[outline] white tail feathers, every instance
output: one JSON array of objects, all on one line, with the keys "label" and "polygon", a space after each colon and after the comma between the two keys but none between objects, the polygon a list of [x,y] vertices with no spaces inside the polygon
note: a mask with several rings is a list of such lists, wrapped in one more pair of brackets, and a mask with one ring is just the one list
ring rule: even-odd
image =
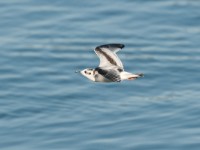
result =
[{"label": "white tail feathers", "polygon": [[145,75],[142,73],[134,74],[127,72],[121,72],[120,77],[121,75],[121,80],[134,80],[140,77],[143,77]]}]

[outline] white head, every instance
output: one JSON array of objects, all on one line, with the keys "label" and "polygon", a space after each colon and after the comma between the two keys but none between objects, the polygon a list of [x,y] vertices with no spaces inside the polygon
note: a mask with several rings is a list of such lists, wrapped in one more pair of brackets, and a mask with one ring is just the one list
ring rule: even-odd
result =
[{"label": "white head", "polygon": [[93,81],[95,81],[94,72],[95,72],[94,69],[88,68],[85,69],[79,72],[82,74],[82,75],[89,79]]}]

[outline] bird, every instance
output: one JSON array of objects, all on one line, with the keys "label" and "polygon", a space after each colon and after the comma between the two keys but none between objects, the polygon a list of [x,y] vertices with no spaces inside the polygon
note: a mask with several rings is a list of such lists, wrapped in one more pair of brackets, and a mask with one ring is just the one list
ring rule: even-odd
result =
[{"label": "bird", "polygon": [[97,82],[103,82],[107,83],[112,82],[120,82],[124,80],[134,80],[138,78],[142,77],[145,75],[142,73],[138,73],[132,74],[134,73],[126,72],[124,69],[124,67],[121,61],[117,55],[117,52],[125,47],[125,44],[113,43],[111,44],[106,44],[98,46],[94,49],[95,53],[96,53],[100,60],[99,66],[95,68],[87,68],[80,71],[75,71],[82,73],[80,74],[92,81]]}]

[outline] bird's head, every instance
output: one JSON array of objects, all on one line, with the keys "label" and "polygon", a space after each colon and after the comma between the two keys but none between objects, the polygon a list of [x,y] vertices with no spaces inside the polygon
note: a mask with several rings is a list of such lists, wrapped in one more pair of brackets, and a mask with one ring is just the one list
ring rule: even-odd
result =
[{"label": "bird's head", "polygon": [[82,74],[82,75],[89,79],[93,81],[95,81],[94,72],[95,72],[94,69],[88,68],[85,69],[79,72]]}]

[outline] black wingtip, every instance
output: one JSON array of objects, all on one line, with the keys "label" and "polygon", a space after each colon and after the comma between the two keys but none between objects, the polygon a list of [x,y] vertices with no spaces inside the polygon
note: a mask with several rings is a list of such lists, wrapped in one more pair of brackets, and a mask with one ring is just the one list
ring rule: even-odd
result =
[{"label": "black wingtip", "polygon": [[125,47],[125,45],[123,44],[117,44],[119,45],[119,49],[120,47],[121,49]]},{"label": "black wingtip", "polygon": [[124,44],[116,43],[109,43],[111,44],[106,44],[98,46],[98,48],[104,48],[102,47],[113,48],[111,47],[121,48],[121,49],[125,47],[125,45]]},{"label": "black wingtip", "polygon": [[121,48],[121,49],[125,47],[125,45],[123,44],[118,43],[114,43],[112,44],[107,44],[110,45],[112,47],[116,47]]}]

